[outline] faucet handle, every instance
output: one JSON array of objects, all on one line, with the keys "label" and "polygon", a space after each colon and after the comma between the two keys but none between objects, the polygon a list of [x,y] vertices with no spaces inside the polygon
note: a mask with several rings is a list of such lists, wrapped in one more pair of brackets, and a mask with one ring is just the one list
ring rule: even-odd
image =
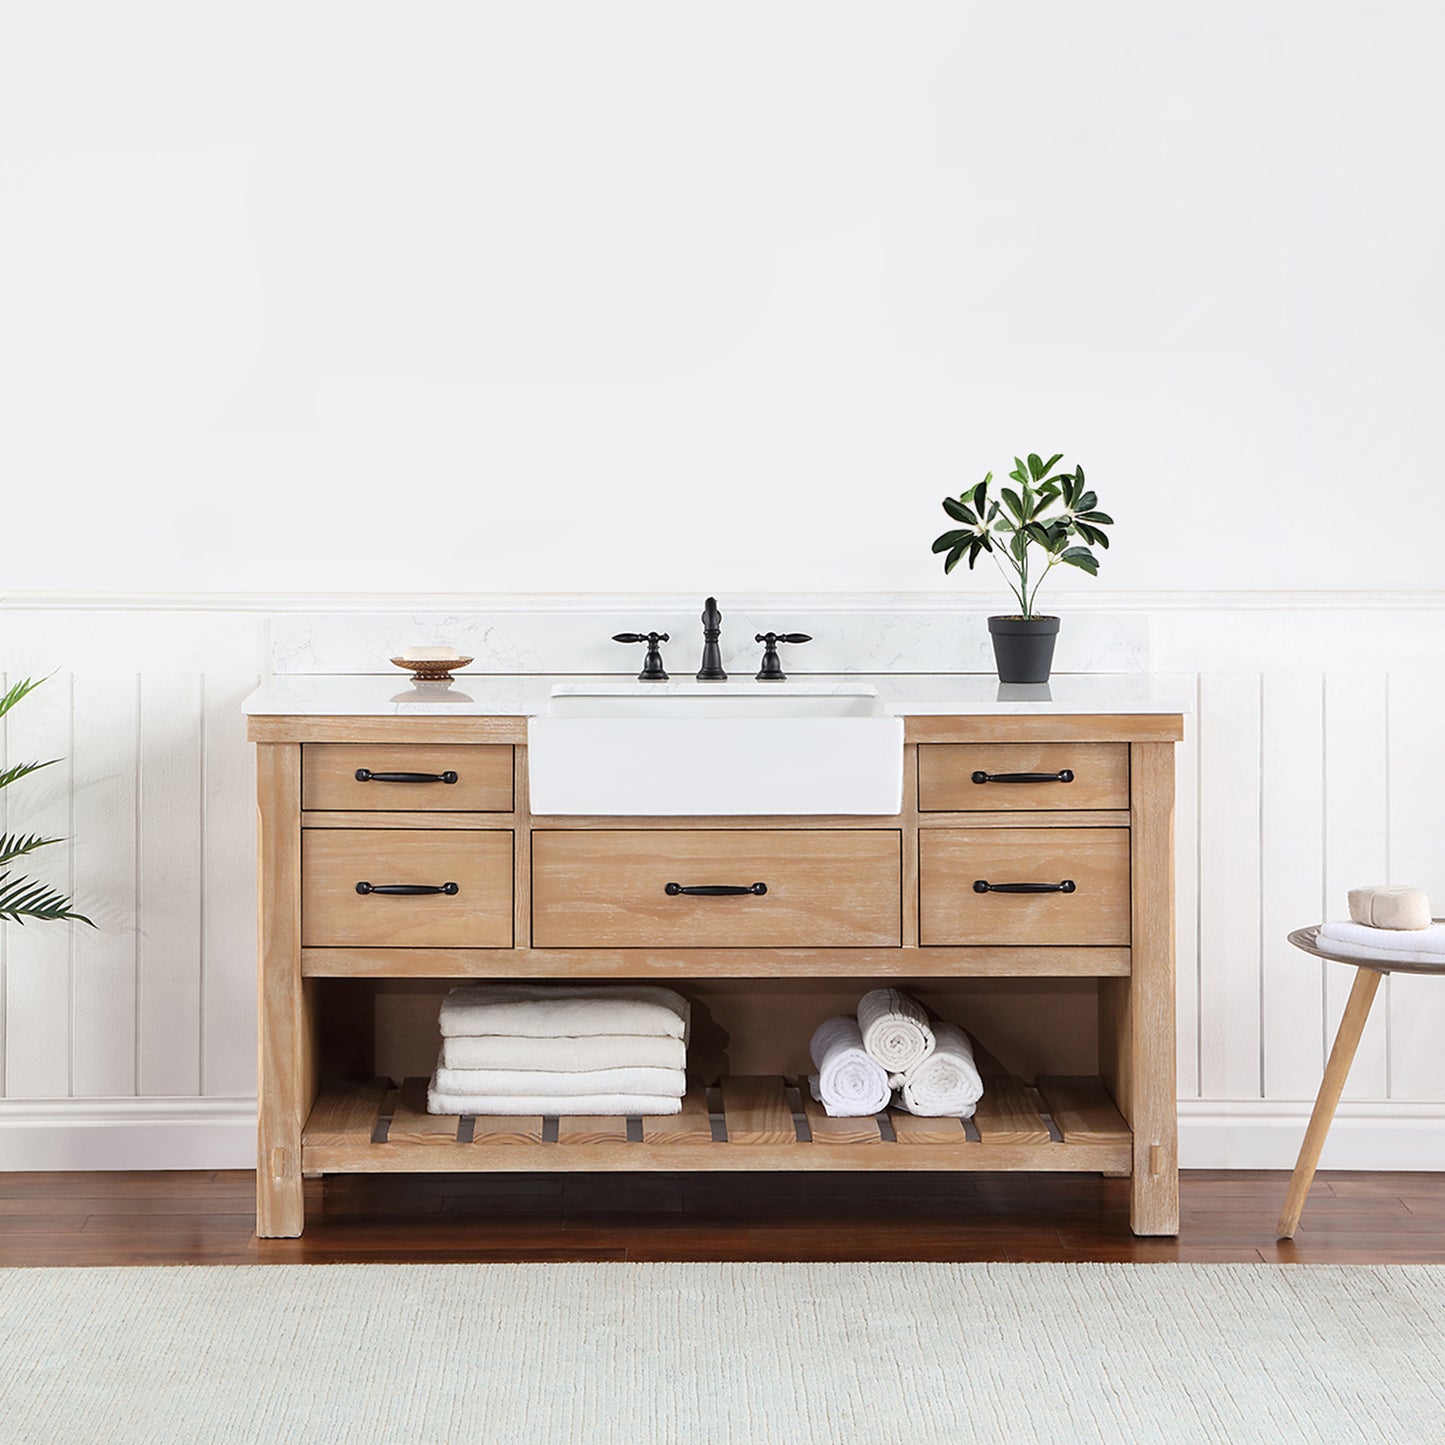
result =
[{"label": "faucet handle", "polygon": [[800,633],[777,633],[771,631],[755,635],[755,641],[763,643],[765,648],[759,671],[756,675],[756,681],[786,681],[786,676],[782,671],[777,649],[778,643],[793,644],[805,643],[812,640],[811,635]]},{"label": "faucet handle", "polygon": [[669,676],[665,670],[659,644],[670,640],[669,634],[651,631],[646,633],[634,632],[625,632],[612,635],[612,640],[621,643],[646,643],[648,648],[642,670],[637,677],[640,681],[669,681]]}]

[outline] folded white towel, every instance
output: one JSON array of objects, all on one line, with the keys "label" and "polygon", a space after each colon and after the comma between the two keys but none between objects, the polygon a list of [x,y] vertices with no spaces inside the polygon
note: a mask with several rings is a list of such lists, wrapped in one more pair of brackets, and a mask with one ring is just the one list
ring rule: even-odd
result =
[{"label": "folded white towel", "polygon": [[442,1004],[439,1020],[442,1036],[517,1036],[537,1038],[579,1037],[594,1035],[636,1034],[686,1039],[689,1003],[675,991],[657,986],[604,984],[594,985],[486,983],[455,987]]},{"label": "folded white towel", "polygon": [[810,1043],[811,1057],[819,1072],[809,1078],[813,1096],[822,1103],[826,1112],[832,1117],[860,1117],[879,1113],[889,1104],[891,1093],[886,1070],[866,1053],[858,1023],[852,1017],[838,1016],[825,1021],[815,1030]]},{"label": "folded white towel", "polygon": [[1431,924],[1431,907],[1427,896],[1421,889],[1405,886],[1381,885],[1349,890],[1348,903],[1351,919],[1358,924],[1387,930],[1421,930]]},{"label": "folded white towel", "polygon": [[522,1070],[458,1069],[438,1066],[434,1082],[439,1093],[450,1095],[525,1095],[554,1094],[560,1096],[615,1094],[650,1094],[683,1096],[687,1090],[684,1070],[640,1067],[624,1067],[572,1073]]},{"label": "folded white towel", "polygon": [[858,1005],[858,1023],[867,1054],[891,1073],[902,1073],[922,1062],[934,1049],[934,1037],[927,1013],[916,1000],[896,989],[880,988],[867,993]]},{"label": "folded white towel", "polygon": [[442,1040],[441,1064],[450,1069],[513,1070],[559,1073],[579,1073],[621,1068],[684,1069],[686,1065],[686,1046],[683,1039],[663,1036],[605,1034],[581,1037],[533,1038],[507,1036],[454,1036]]},{"label": "folded white towel", "polygon": [[905,1073],[893,1076],[889,1083],[900,1090],[901,1105],[914,1115],[968,1118],[972,1116],[983,1093],[983,1082],[975,1063],[969,1038],[957,1027],[944,1021],[933,1025],[935,1048],[928,1058]]},{"label": "folded white towel", "polygon": [[1425,929],[1411,930],[1378,929],[1351,922],[1331,922],[1320,925],[1318,943],[1330,952],[1366,961],[1425,964],[1445,969],[1445,924],[1433,924]]},{"label": "folded white towel", "polygon": [[680,1113],[682,1102],[679,1096],[622,1093],[567,1096],[545,1093],[534,1095],[467,1094],[455,1095],[439,1091],[434,1077],[428,1089],[428,1113],[445,1115],[456,1114],[514,1116],[660,1116]]}]

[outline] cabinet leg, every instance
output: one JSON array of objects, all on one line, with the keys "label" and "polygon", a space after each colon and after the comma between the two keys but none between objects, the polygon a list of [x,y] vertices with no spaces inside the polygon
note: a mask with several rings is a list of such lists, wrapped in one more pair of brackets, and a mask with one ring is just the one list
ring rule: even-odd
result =
[{"label": "cabinet leg", "polygon": [[1131,1186],[1131,1228],[1134,1234],[1144,1236],[1173,1236],[1179,1234],[1179,1217],[1177,1135],[1171,1118],[1168,1128],[1159,1130],[1165,1137],[1151,1140],[1136,1131],[1133,1172]]},{"label": "cabinet leg", "polygon": [[304,1226],[304,1186],[300,1168],[300,1144],[299,1136],[293,1146],[269,1145],[263,1140],[258,1152],[257,1191],[257,1236],[263,1238],[296,1237],[302,1234]]},{"label": "cabinet leg", "polygon": [[1293,1238],[1340,1098],[1382,975],[1373,969],[1358,967],[1291,1180],[1278,1225],[1278,1238]]}]

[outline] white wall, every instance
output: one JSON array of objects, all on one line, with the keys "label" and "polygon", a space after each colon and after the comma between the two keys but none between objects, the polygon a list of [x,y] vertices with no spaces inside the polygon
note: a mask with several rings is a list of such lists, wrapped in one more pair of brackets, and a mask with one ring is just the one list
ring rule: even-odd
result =
[{"label": "white wall", "polygon": [[1438,543],[1415,519],[1427,504],[1441,382],[1445,194],[1436,182],[1445,100],[1435,72],[1445,21],[1425,0],[1035,3],[452,3],[48,3],[0,9],[0,472],[6,523],[38,537],[63,516],[64,542],[4,550],[4,590],[298,591],[913,590],[943,585],[926,547],[942,519],[937,500],[1031,445],[1082,460],[1120,526],[1103,584],[1120,589],[1441,585]]}]

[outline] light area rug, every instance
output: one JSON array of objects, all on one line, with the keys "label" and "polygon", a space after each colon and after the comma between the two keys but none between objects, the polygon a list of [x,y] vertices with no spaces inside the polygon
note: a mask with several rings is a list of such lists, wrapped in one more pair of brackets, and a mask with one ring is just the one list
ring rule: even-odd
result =
[{"label": "light area rug", "polygon": [[970,1264],[611,1264],[563,1265],[387,1265],[17,1269],[0,1270],[0,1438],[7,1442],[281,1442],[430,1445],[434,1442],[627,1442],[781,1442],[1029,1442],[1437,1442],[1445,1438],[1445,1266]]}]

